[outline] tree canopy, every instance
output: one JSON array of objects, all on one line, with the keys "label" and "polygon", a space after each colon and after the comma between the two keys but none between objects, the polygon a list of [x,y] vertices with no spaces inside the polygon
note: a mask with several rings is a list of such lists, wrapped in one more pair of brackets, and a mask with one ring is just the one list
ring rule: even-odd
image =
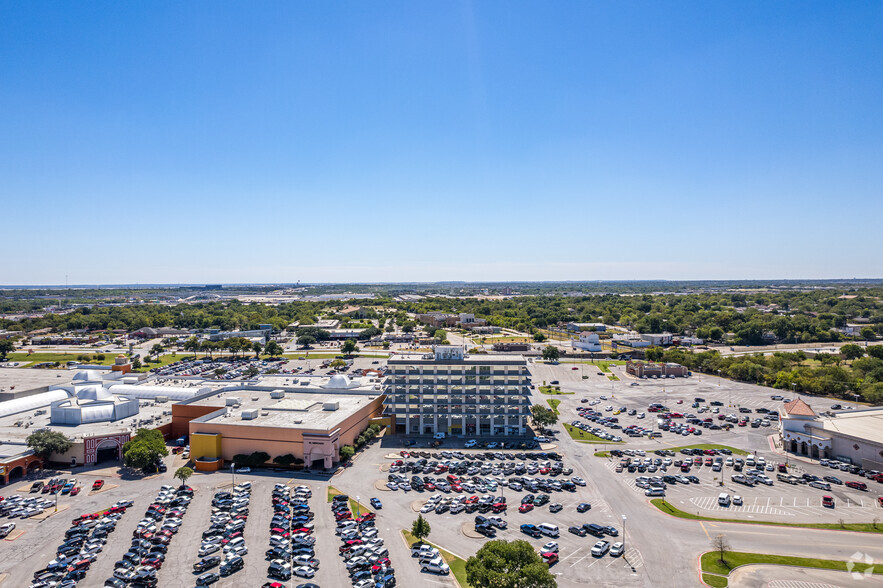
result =
[{"label": "tree canopy", "polygon": [[560,355],[560,351],[558,347],[551,345],[549,345],[543,348],[542,355],[543,359],[550,361],[554,361],[559,359]]},{"label": "tree canopy", "polygon": [[474,588],[553,588],[557,586],[556,580],[531,544],[523,540],[508,541],[502,540],[492,540],[485,543],[474,556],[470,557],[466,563],[467,582]]},{"label": "tree canopy", "polygon": [[132,468],[144,470],[151,467],[160,461],[161,458],[167,456],[168,454],[162,434],[156,430],[143,428],[138,430],[134,436],[128,442],[123,445],[123,455],[124,465]]},{"label": "tree canopy", "polygon": [[52,454],[56,454],[60,455],[69,451],[73,444],[63,433],[46,429],[31,433],[27,438],[25,443],[39,456],[45,461],[49,460]]}]

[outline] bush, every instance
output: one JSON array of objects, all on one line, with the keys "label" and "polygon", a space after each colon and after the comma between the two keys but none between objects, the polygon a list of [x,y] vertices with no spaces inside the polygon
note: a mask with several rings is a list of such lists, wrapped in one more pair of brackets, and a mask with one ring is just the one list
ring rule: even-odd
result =
[{"label": "bush", "polygon": [[349,445],[345,445],[341,447],[339,452],[341,461],[348,461],[352,458],[355,453],[355,449]]}]

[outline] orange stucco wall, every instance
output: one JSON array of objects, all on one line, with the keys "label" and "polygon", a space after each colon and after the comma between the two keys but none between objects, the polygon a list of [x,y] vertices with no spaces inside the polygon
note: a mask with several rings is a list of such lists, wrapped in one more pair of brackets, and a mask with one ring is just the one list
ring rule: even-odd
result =
[{"label": "orange stucco wall", "polygon": [[218,406],[189,405],[185,404],[172,404],[171,438],[178,438],[182,436],[189,435],[190,431],[189,423],[193,419],[198,418],[215,411],[224,408],[223,402],[219,402]]}]

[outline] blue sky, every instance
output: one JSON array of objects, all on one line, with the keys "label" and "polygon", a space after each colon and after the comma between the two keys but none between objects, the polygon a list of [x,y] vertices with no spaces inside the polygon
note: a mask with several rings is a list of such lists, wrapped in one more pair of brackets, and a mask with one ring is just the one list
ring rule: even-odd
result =
[{"label": "blue sky", "polygon": [[883,277],[883,4],[855,2],[658,3],[654,2],[232,2],[140,3],[0,2],[0,216],[7,246],[0,262],[1,284],[110,283],[781,278]]}]

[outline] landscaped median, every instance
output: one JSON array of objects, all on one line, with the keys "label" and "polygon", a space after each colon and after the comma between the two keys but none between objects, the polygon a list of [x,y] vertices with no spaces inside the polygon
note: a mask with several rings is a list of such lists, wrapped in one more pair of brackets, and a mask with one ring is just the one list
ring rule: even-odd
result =
[{"label": "landscaped median", "polygon": [[[703,582],[716,588],[726,588],[728,584],[728,576],[737,567],[754,564],[779,565],[852,572],[862,574],[870,567],[872,574],[883,574],[883,567],[863,563],[811,558],[806,558],[756,553],[724,551],[724,562],[720,562],[720,553],[716,551],[703,553],[700,559]],[[854,564],[849,568],[847,567],[849,563]]]},{"label": "landscaped median", "polygon": [[[729,446],[717,444],[695,444],[691,445],[674,447],[663,447],[660,449],[664,449],[678,453],[682,449],[725,449],[730,451],[734,455],[749,455],[746,451]],[[610,457],[610,451],[603,451],[593,454],[597,457]]]},{"label": "landscaped median", "polygon": [[[354,498],[350,497],[349,500],[349,505],[354,516],[357,512],[359,513],[372,512],[371,508],[355,500]],[[329,486],[327,490],[327,502],[330,503],[333,501],[333,497],[344,493],[332,486]]]},{"label": "landscaped median", "polygon": [[558,409],[559,404],[560,406],[561,400],[557,399],[547,399],[547,403],[550,405],[551,409],[556,415],[560,415],[560,411]]},{"label": "landscaped median", "polygon": [[[577,428],[569,424],[564,424],[565,429],[573,439],[579,442],[590,443],[604,443],[616,445],[622,442],[609,441],[601,438],[593,434]],[[605,453],[604,451],[599,453]]]},{"label": "landscaped median", "polygon": [[559,386],[540,386],[539,390],[542,394],[553,395],[571,395],[575,392],[562,392]]},{"label": "landscaped median", "polygon": [[[462,558],[458,557],[438,546],[428,541],[423,541],[427,544],[438,549],[444,560],[450,568],[452,574],[461,588],[471,588],[466,581],[466,561]],[[416,538],[407,530],[401,530],[402,534],[407,543],[409,548],[414,544],[418,542]]]},{"label": "landscaped median", "polygon": [[793,523],[770,521],[732,519],[701,516],[681,510],[664,500],[658,498],[650,500],[652,504],[661,511],[674,517],[700,521],[753,524],[760,525],[805,528],[827,530],[840,530],[870,533],[883,533],[883,524],[867,523],[818,523]]}]

